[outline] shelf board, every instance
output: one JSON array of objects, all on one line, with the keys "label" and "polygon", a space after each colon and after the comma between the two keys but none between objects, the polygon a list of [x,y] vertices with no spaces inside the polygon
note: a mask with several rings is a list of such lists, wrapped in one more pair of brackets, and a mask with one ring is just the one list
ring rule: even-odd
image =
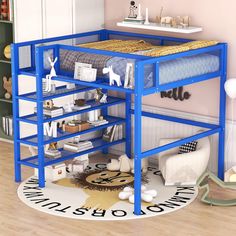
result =
[{"label": "shelf board", "polygon": [[134,89],[125,88],[122,86],[114,86],[109,85],[109,79],[107,78],[96,78],[98,79],[94,82],[88,82],[75,79],[68,76],[58,75],[58,76],[53,78],[53,80],[64,82],[73,83],[82,86],[87,86],[96,88],[100,88],[104,89],[111,90],[119,92],[128,93],[134,93]]},{"label": "shelf board", "polygon": [[202,27],[198,27],[190,26],[186,28],[177,28],[169,26],[164,26],[160,24],[156,23],[151,23],[148,25],[133,23],[129,23],[119,22],[118,21],[117,26],[123,27],[134,28],[141,29],[152,30],[168,32],[179,33],[188,34],[200,32],[203,30]]},{"label": "shelf board", "polygon": [[[92,107],[85,109],[79,110],[74,110],[71,112],[66,112],[62,115],[55,117],[52,118],[48,116],[44,116],[44,123],[54,121],[59,119],[63,119],[67,117],[73,116],[88,112],[94,110],[105,108],[111,106],[120,104],[125,102],[125,99],[114,97],[109,96],[108,98],[107,96],[107,103],[100,103],[98,104],[94,99],[86,102],[86,105],[90,105]],[[31,114],[33,115],[29,115],[22,117],[21,117],[17,120],[28,123],[37,124],[37,114]]]},{"label": "shelf board", "polygon": [[[124,118],[109,116],[104,117],[108,122],[108,124],[101,125],[96,127],[92,127],[86,130],[80,132],[74,133],[70,133],[59,130],[58,131],[57,137],[53,138],[55,137],[44,136],[44,145],[49,144],[53,142],[57,142],[62,140],[72,138],[76,136],[82,135],[88,133],[100,130],[111,126],[121,124],[125,122],[125,120]],[[38,144],[38,136],[36,135],[35,135],[28,137],[17,140],[20,142],[28,145],[37,146]]]},{"label": "shelf board", "polygon": [[[67,160],[72,159],[78,156],[94,152],[95,151],[101,150],[108,147],[123,143],[125,142],[125,139],[115,140],[117,141],[110,142],[104,141],[101,137],[96,139],[90,140],[93,144],[93,148],[80,152],[74,153],[76,152],[70,152],[62,149],[58,149],[61,151],[62,157],[54,159],[46,158],[45,156],[44,161],[45,162],[44,166],[47,166],[62,162],[66,161]],[[37,168],[38,166],[38,156],[33,156],[19,161],[19,163],[25,165]]]},{"label": "shelf board", "polygon": [[13,21],[5,20],[0,20],[0,23],[11,24],[13,24]]},{"label": "shelf board", "polygon": [[0,63],[11,64],[11,60],[4,59],[0,59]]},{"label": "shelf board", "polygon": [[10,103],[14,103],[12,102],[14,101],[10,100],[4,98],[0,98],[0,102]]},{"label": "shelf board", "polygon": [[[110,79],[106,78],[97,77],[97,80],[94,82],[88,82],[75,79],[74,79],[72,74],[70,73],[64,73],[61,75],[57,75],[57,76],[52,78],[52,80],[54,80],[64,82],[73,83],[80,86],[91,87],[89,88],[93,87],[94,89],[99,88],[111,90],[126,93],[134,93],[134,89],[124,88],[123,86],[117,87],[119,86],[110,86],[109,84],[109,80]],[[25,69],[21,69],[19,74],[22,75],[30,76],[31,77],[35,77],[36,75],[35,69],[31,68],[23,68]],[[43,74],[44,77],[47,73],[46,70]]]},{"label": "shelf board", "polygon": [[[61,86],[57,88],[55,93],[50,93],[44,94],[43,99],[43,101],[49,100],[57,98],[66,96],[76,94],[74,93],[79,93],[91,90],[94,88],[83,86],[76,86],[75,88],[71,89],[67,89],[66,86]],[[37,96],[36,92],[32,92],[34,93],[30,93],[17,96],[18,99],[34,102],[37,102]]]}]

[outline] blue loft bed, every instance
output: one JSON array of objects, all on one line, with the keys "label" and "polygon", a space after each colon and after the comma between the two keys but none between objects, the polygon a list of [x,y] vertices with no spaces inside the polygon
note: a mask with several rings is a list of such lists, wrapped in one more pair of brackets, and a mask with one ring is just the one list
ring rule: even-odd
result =
[{"label": "blue loft bed", "polygon": [[[160,45],[179,44],[191,41],[192,40],[160,36],[146,35],[133,33],[104,30],[90,32],[22,43],[12,44],[13,109],[14,117],[14,134],[15,176],[16,183],[21,181],[21,165],[29,166],[34,168],[38,168],[39,174],[39,187],[45,187],[45,178],[44,167],[50,165],[70,159],[83,154],[99,150],[106,152],[110,146],[125,143],[125,152],[131,158],[131,118],[134,114],[134,141],[135,179],[134,183],[135,193],[135,197],[134,214],[141,214],[141,159],[178,146],[191,141],[215,134],[219,134],[218,155],[218,175],[222,180],[224,176],[224,154],[225,132],[225,117],[226,95],[224,89],[224,84],[226,80],[227,70],[227,44],[221,43],[216,45],[160,57],[150,57],[141,55],[107,51],[76,46],[71,46],[79,43],[84,43],[98,41],[102,41],[115,38],[142,39],[149,41],[156,41]],[[219,124],[211,124],[152,113],[142,111],[142,97],[155,93],[186,85],[196,83],[215,78],[220,79]],[[107,78],[99,76],[95,82],[86,82],[74,79],[72,71],[68,70],[63,70],[61,50],[99,55],[108,56],[115,58],[121,58],[125,60],[132,60],[135,64],[135,84],[133,89],[114,86],[110,86]],[[204,128],[205,130],[197,134],[160,147],[156,147],[147,151],[142,152],[142,116],[146,117],[180,123]],[[95,89],[100,87],[106,91],[110,90],[125,93],[125,99],[109,96],[108,103],[99,105],[91,102],[91,108],[80,111],[68,113],[56,118],[48,118],[43,116],[43,101]],[[44,157],[44,145],[108,127],[113,125],[123,123],[126,125],[126,131],[125,138],[112,142],[106,142],[99,138],[92,140],[94,145],[92,149],[78,153],[72,153],[62,150],[62,158],[51,160]],[[84,113],[95,109],[101,109],[103,114],[110,123],[74,134],[62,132],[59,133],[57,138],[47,137],[43,135],[43,124],[55,120]],[[59,57],[59,62],[56,66],[57,76],[52,79],[76,84],[75,88],[67,91],[63,86],[57,88],[56,94],[51,94],[43,95],[42,80],[48,72],[44,63],[45,53],[50,51],[54,57]],[[26,75],[36,77],[36,92],[18,95],[18,75]],[[19,115],[19,100],[23,100],[37,103],[37,115],[33,114],[21,117]],[[29,137],[20,138],[20,132],[19,123],[22,122],[37,125],[37,134]],[[108,116],[108,107],[124,103],[126,106],[125,112],[127,117],[124,118]],[[38,155],[22,159],[20,149],[20,144],[25,144],[38,147]],[[30,66],[22,68],[20,66],[20,52],[21,48],[28,48],[30,60]],[[192,64],[195,68],[200,59],[197,69],[188,71]],[[152,72],[151,83],[145,79],[150,75],[150,71]],[[134,109],[131,108],[132,96],[134,94]],[[188,68],[187,72],[183,70],[184,66]],[[179,77],[175,77],[176,73]]]}]

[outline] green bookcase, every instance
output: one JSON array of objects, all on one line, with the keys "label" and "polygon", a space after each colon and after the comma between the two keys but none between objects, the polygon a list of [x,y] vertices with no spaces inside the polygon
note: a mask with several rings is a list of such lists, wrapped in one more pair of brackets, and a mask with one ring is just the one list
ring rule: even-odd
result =
[{"label": "green bookcase", "polygon": [[[13,43],[14,39],[14,21],[0,20],[0,139],[9,140],[13,140],[13,137],[6,135],[3,130],[3,126],[2,117],[10,115],[12,115],[12,100],[8,100],[4,98],[5,90],[3,87],[3,77],[7,75],[7,78],[11,77],[11,61],[5,58],[3,52],[5,47],[10,44]],[[0,0],[0,6],[2,2],[2,1],[3,0]]]}]

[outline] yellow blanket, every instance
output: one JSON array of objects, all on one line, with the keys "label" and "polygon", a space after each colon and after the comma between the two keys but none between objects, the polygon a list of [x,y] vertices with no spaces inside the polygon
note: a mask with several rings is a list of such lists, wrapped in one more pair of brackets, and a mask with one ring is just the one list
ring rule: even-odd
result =
[{"label": "yellow blanket", "polygon": [[77,46],[88,48],[98,49],[102,50],[106,50],[115,52],[130,53],[134,53],[140,51],[147,51],[142,54],[148,56],[157,57],[164,56],[196,49],[202,48],[215,45],[218,44],[218,41],[212,40],[204,40],[194,41],[178,45],[170,46],[156,46],[146,42],[143,40],[106,40],[108,41],[104,41],[82,44]]}]

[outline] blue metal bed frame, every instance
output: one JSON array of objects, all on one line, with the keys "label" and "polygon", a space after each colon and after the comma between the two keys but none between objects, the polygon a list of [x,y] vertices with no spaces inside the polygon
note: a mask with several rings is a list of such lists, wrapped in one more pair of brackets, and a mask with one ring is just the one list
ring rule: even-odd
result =
[{"label": "blue metal bed frame", "polygon": [[[225,132],[225,118],[226,96],[224,89],[227,73],[227,43],[219,43],[218,45],[156,58],[144,56],[77,47],[58,44],[44,45],[48,43],[97,35],[100,40],[107,40],[112,36],[136,37],[146,39],[159,40],[162,46],[166,42],[176,42],[181,43],[191,41],[186,39],[122,32],[107,30],[100,30],[91,32],[84,33],[35,41],[12,44],[13,107],[14,119],[14,145],[15,167],[15,182],[21,182],[21,165],[29,166],[34,168],[38,168],[39,174],[39,187],[45,187],[44,167],[50,165],[67,160],[86,153],[98,150],[102,150],[107,153],[108,147],[124,142],[127,156],[131,157],[131,116],[134,115],[134,144],[135,178],[134,184],[135,192],[135,198],[134,213],[138,215],[141,214],[141,160],[147,157],[178,146],[191,141],[215,134],[219,134],[218,157],[218,175],[222,180],[224,176],[224,154]],[[54,119],[46,119],[43,115],[43,101],[93,89],[95,88],[101,88],[105,90],[111,90],[126,93],[126,99],[114,98],[113,102],[97,107],[95,106],[87,110],[69,114],[55,118],[54,120],[97,109],[102,109],[103,115],[107,115],[109,106],[116,105],[122,103],[126,104],[126,119],[110,117],[111,122],[107,125],[79,133],[80,134],[97,130],[112,125],[122,123],[126,124],[126,138],[110,143],[105,143],[98,139],[92,141],[96,144],[93,149],[76,154],[67,153],[61,158],[54,160],[47,160],[44,156],[44,145],[53,141],[57,141],[76,136],[78,134],[64,134],[55,139],[51,139],[43,136],[43,123],[51,121]],[[45,50],[53,50],[54,56],[60,58],[59,53],[60,49],[113,56],[136,59],[135,70],[135,87],[133,90],[115,86],[111,86],[103,80],[98,78],[96,82],[85,82],[73,79],[72,74],[67,74],[60,70],[59,63],[57,65],[58,76],[54,78],[55,80],[74,83],[79,86],[74,90],[61,93],[59,88],[59,93],[51,96],[44,97],[42,90],[42,79],[45,74],[43,63],[43,54]],[[142,112],[142,97],[151,94],[186,85],[208,80],[215,78],[220,78],[219,124],[211,124],[146,112]],[[204,53],[211,53],[216,51],[220,52],[220,69],[216,72],[189,78],[178,81],[160,85],[159,80],[159,64],[164,61],[172,60],[183,57],[196,55]],[[189,137],[174,142],[166,145],[142,152],[142,116],[206,128],[207,130]],[[18,75],[31,75],[36,77],[36,93],[18,95]],[[37,115],[31,115],[23,117],[19,117],[19,100],[24,100],[37,103]],[[150,88],[144,88],[143,80],[144,76],[144,66],[152,63],[155,67],[154,86]],[[19,49],[23,47],[30,47],[31,51],[31,67],[27,68],[20,68],[19,63]],[[24,122],[37,125],[37,135],[20,139],[20,132],[19,123]],[[21,159],[20,143],[37,146],[38,148],[38,156]],[[134,109],[131,108],[131,100],[133,94],[134,96]]]}]

